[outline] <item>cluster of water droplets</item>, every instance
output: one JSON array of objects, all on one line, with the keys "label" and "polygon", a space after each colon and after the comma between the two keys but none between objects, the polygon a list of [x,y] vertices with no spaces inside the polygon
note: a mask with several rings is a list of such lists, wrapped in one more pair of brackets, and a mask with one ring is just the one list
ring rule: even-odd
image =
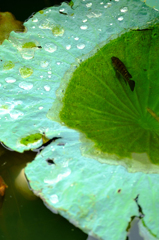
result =
[{"label": "cluster of water droplets", "polygon": [[16,101],[4,98],[1,98],[0,103],[0,120],[4,115],[6,120],[11,120],[6,116],[9,114],[12,120],[13,118],[13,120],[21,118],[24,114],[23,112],[17,109],[17,108],[23,104],[22,101],[18,100]]},{"label": "cluster of water droplets", "polygon": [[[38,16],[33,17],[31,20],[34,25],[31,27],[36,29],[39,28],[44,32],[37,34],[40,39],[45,39],[45,30],[50,30],[52,33],[54,41],[46,41],[41,48],[45,51],[49,53],[54,54],[50,57],[53,57],[56,51],[58,51],[58,44],[55,42],[60,38],[65,36],[65,32],[68,30],[62,26],[62,24],[56,22],[48,15],[44,20],[40,21]],[[18,49],[21,54],[22,58],[26,60],[30,60],[34,58],[36,51],[42,51],[37,47],[40,46],[40,40],[35,39],[33,42],[35,43],[35,47],[29,47],[31,48],[22,47],[28,42],[23,39],[19,39],[15,41],[11,38],[10,40],[14,46]],[[79,28],[83,31],[88,31],[90,28],[89,19],[94,18],[98,18],[102,17],[103,13],[99,11],[97,11],[93,8],[94,2],[88,2],[87,0],[83,0],[85,7],[89,9],[85,17],[81,19],[81,24]],[[28,78],[32,75],[34,71],[33,68],[29,66],[23,66],[19,68],[19,73],[23,79]],[[72,34],[69,38],[74,40],[76,42],[76,49],[83,50],[86,46],[87,42],[83,42],[83,37],[81,40],[77,33],[74,37]],[[48,68],[51,62],[46,60],[41,60],[39,65],[44,69],[46,69],[47,73],[47,78],[50,79],[52,78],[52,69]],[[18,85],[20,89],[27,90],[31,90],[33,87],[33,83],[26,81],[21,81]],[[129,11],[127,6],[123,6],[123,7],[119,9],[119,13],[117,18],[119,22],[124,21],[124,14]],[[119,2],[119,0],[113,0],[115,1],[105,3],[104,1],[99,2],[99,5],[106,9],[111,8],[115,2]],[[6,83],[14,83],[18,80],[12,76],[8,76],[4,79]],[[51,14],[52,9],[47,9],[49,10],[44,10],[40,11],[40,14],[46,14]],[[59,13],[63,13],[67,15],[67,10],[63,7],[59,9]],[[43,87],[46,92],[50,91],[51,87],[47,84]],[[69,51],[72,47],[72,43],[65,45],[65,49]],[[61,64],[60,60],[55,63],[59,66]],[[75,17],[72,13],[72,16],[68,14],[73,20]],[[43,79],[45,77],[42,75],[40,75],[40,79]],[[102,28],[97,30],[102,31]],[[114,25],[111,22],[110,25]]]},{"label": "cluster of water droplets", "polygon": [[[119,0],[107,1],[93,1],[83,0],[77,9],[77,11],[64,3],[59,7],[54,7],[40,11],[30,18],[28,22],[26,22],[26,32],[18,34],[12,33],[9,39],[9,42],[14,49],[13,52],[14,57],[4,57],[0,62],[0,70],[2,70],[2,74],[0,86],[5,90],[10,89],[11,94],[13,91],[18,98],[22,93],[27,95],[29,94],[34,95],[34,99],[38,99],[39,96],[46,100],[49,96],[50,106],[55,98],[55,91],[59,88],[59,84],[64,75],[70,68],[70,66],[74,66],[73,70],[75,70],[79,64],[83,61],[83,56],[86,56],[102,42],[104,43],[109,37],[118,32],[118,26],[124,29],[127,15],[128,17],[129,6],[121,5]],[[41,110],[45,108],[42,104],[40,106],[35,104],[37,109]],[[64,87],[60,92],[64,95]],[[79,14],[81,10],[83,14]],[[7,110],[1,112],[5,112],[9,111]]]},{"label": "cluster of water droplets", "polygon": [[[52,33],[54,37],[60,37],[64,36],[67,29],[60,24],[55,21],[48,15],[45,20],[39,21],[38,17],[33,17],[32,22],[35,23],[34,28],[36,28],[36,26],[44,31],[49,29]],[[86,15],[87,18],[83,19],[80,28],[81,30],[85,31],[89,30],[89,23],[88,19],[94,18],[98,18],[102,16],[102,13],[93,9],[93,2],[88,2],[84,0],[82,1],[84,2],[86,8],[90,9],[90,10]],[[58,50],[58,44],[56,44],[56,38],[54,42],[46,42],[43,47],[43,48],[46,52],[53,53]],[[82,50],[86,47],[87,42],[83,41],[84,39],[79,40],[79,36],[71,36],[69,37],[73,37],[75,41],[79,41],[78,42],[76,45],[77,49]],[[106,9],[109,8],[113,5],[112,2],[105,3],[103,2],[98,3],[101,5]],[[59,9],[59,13],[63,13],[63,14],[71,16],[71,14],[69,15],[64,7],[60,8]],[[128,11],[128,7],[124,7],[120,9],[120,13],[124,13]],[[72,47],[71,41],[70,44],[66,44],[65,47],[66,50],[70,50]],[[40,11],[41,15],[43,13],[47,14],[51,13],[51,9],[50,9],[46,11]],[[118,16],[118,21],[121,21],[125,18],[122,16]],[[72,19],[76,18],[75,17],[73,13],[72,15]],[[118,3],[119,0],[114,1]],[[41,37],[42,38],[43,37],[39,35],[39,37]],[[67,20],[64,21],[67,22]],[[98,30],[101,31],[101,29]]]}]

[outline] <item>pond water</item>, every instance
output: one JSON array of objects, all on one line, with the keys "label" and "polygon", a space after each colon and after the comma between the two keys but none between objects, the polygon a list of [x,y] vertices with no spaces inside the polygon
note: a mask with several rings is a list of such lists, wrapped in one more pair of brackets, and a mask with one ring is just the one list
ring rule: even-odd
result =
[{"label": "pond water", "polygon": [[41,199],[34,196],[30,190],[25,186],[27,186],[23,178],[23,174],[19,174],[24,167],[25,167],[27,162],[31,162],[34,158],[36,154],[30,151],[22,153],[23,154],[6,150],[0,145],[0,174],[8,186],[6,190],[4,200],[2,204],[2,199],[1,197],[0,212],[0,239],[3,240],[21,239],[25,240],[32,239],[36,240],[51,239],[60,240],[64,239],[73,240],[87,240],[87,235],[77,228],[71,224],[65,219],[58,214],[54,214],[49,210],[45,207]]}]

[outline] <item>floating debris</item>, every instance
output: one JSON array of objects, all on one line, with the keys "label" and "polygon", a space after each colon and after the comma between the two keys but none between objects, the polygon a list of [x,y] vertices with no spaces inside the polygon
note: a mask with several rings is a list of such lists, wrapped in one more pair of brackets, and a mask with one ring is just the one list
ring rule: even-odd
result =
[{"label": "floating debris", "polygon": [[3,197],[5,193],[5,189],[9,187],[5,184],[5,183],[2,177],[0,175],[0,197]]}]

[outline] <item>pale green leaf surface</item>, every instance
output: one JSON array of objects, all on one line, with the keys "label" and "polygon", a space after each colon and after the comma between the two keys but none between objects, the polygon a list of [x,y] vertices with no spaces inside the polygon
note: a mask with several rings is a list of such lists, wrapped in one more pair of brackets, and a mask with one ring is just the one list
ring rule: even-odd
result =
[{"label": "pale green leaf surface", "polygon": [[[93,159],[82,157],[79,147],[78,134],[74,133],[74,139],[71,140],[71,136],[64,139],[59,139],[43,150],[42,153],[38,155],[34,161],[26,167],[25,172],[29,180],[29,183],[35,194],[41,197],[48,208],[53,211],[57,211],[63,216],[68,219],[87,233],[101,239],[112,239],[123,240],[126,236],[126,229],[131,216],[138,216],[140,215],[137,204],[134,200],[139,193],[139,203],[145,216],[143,219],[147,229],[151,231],[154,235],[159,237],[159,230],[158,226],[159,218],[158,212],[159,206],[158,198],[159,194],[157,190],[158,186],[159,176],[154,174],[132,173],[128,173],[124,167],[120,166],[111,166],[106,164],[102,164]],[[55,164],[49,165],[46,159],[53,159]]]}]

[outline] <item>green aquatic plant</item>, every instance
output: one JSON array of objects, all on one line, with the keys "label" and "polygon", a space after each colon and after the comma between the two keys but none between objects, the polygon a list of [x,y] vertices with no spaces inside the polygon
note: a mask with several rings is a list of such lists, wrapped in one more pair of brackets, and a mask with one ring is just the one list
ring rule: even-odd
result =
[{"label": "green aquatic plant", "polygon": [[[159,130],[159,105],[158,93],[159,85],[158,78],[159,80],[158,68],[159,62],[158,53],[159,26],[158,24],[148,29],[139,30],[132,30],[111,41],[102,48],[98,50],[96,54],[82,63],[80,65],[74,73],[66,89],[63,99],[63,107],[59,115],[60,120],[70,127],[78,130],[85,134],[86,138],[91,140],[96,144],[86,153],[88,154],[94,151],[95,146],[98,156],[102,155],[102,162],[107,162],[107,158],[116,157],[120,162],[124,161],[129,165],[133,160],[135,153],[146,153],[149,159],[149,163],[143,162],[145,166],[146,171],[151,162],[157,166],[159,163]],[[128,67],[135,82],[135,88],[132,93],[130,89],[126,84],[122,76],[118,76],[114,70],[111,59],[114,55],[119,57]],[[139,164],[136,169],[139,171]],[[140,161],[139,158],[134,161]],[[112,161],[108,160],[109,164]]]},{"label": "green aquatic plant", "polygon": [[[158,102],[158,29],[159,15],[158,11],[137,0],[108,1],[102,2],[97,0],[89,1],[74,0],[71,5],[64,3],[60,6],[42,10],[37,13],[25,23],[25,33],[17,34],[13,32],[0,48],[0,63],[1,85],[4,90],[0,105],[6,107],[7,111],[1,110],[1,124],[7,131],[1,130],[1,140],[4,144],[17,151],[22,152],[28,149],[36,148],[42,143],[28,140],[28,137],[35,133],[43,135],[44,131],[47,138],[56,138],[26,167],[25,172],[31,187],[36,195],[40,196],[51,211],[59,213],[87,233],[101,239],[123,240],[127,234],[126,230],[131,217],[141,215],[141,208],[144,215],[142,222],[142,231],[147,232],[155,238],[159,238],[158,219],[155,212],[158,207],[158,132],[158,114],[157,110]],[[134,92],[124,82],[123,76],[115,71],[111,60],[112,56],[118,57],[124,64],[135,82]],[[14,64],[12,68],[4,72],[3,65],[5,61],[10,61]],[[27,140],[28,144],[20,141],[23,139]]]}]

